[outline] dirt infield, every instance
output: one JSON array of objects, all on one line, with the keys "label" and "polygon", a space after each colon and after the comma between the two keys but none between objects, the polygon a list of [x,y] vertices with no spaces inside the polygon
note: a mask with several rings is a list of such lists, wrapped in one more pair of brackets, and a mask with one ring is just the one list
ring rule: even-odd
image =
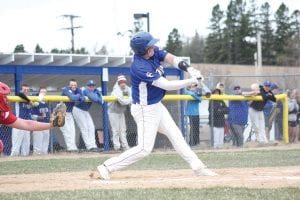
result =
[{"label": "dirt infield", "polygon": [[113,173],[110,181],[99,180],[95,172],[94,177],[90,177],[91,171],[77,172],[50,173],[40,174],[12,175],[6,175],[0,176],[0,192],[18,192],[41,191],[66,190],[91,189],[115,189],[138,188],[201,188],[221,186],[228,187],[266,188],[295,187],[300,187],[300,169],[298,165],[293,167],[279,167],[257,168],[237,168],[217,169],[215,170],[219,175],[215,177],[195,177],[191,170],[151,170],[129,171],[121,171]]}]

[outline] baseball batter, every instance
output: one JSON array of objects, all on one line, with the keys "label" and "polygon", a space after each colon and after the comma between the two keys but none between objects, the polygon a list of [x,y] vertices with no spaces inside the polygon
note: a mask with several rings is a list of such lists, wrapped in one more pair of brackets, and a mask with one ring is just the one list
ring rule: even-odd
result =
[{"label": "baseball batter", "polygon": [[[116,157],[111,158],[107,160],[102,164],[97,167],[100,177],[105,180],[110,179],[110,173],[121,169],[131,164],[140,160],[151,153],[154,145],[156,136],[158,131],[167,136],[175,149],[180,155],[190,166],[196,175],[213,176],[217,174],[207,168],[186,143],[179,128],[176,125],[165,106],[160,102],[167,90],[177,90],[188,86],[192,84],[198,84],[198,79],[202,78],[201,72],[193,68],[179,58],[165,51],[159,49],[155,45],[158,40],[154,38],[147,32],[139,32],[131,38],[130,45],[135,54],[131,69],[132,99],[131,113],[136,122],[138,131],[138,145],[128,150]],[[163,61],[185,71],[189,72],[192,78],[184,80],[178,80],[168,81],[164,76],[164,70],[160,63]]]}]

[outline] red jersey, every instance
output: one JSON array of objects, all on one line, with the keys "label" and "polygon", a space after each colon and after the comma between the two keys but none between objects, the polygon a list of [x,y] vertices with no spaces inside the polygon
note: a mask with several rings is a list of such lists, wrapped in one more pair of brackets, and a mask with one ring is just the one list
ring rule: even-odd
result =
[{"label": "red jersey", "polygon": [[17,118],[13,113],[12,115],[11,111],[7,111],[7,112],[0,111],[0,124],[10,124],[14,123],[17,119]]}]

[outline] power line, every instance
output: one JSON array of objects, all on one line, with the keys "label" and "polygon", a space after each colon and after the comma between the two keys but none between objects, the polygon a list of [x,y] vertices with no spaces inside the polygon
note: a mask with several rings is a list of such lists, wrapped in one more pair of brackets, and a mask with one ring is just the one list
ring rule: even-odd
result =
[{"label": "power line", "polygon": [[74,26],[73,20],[76,18],[79,18],[80,16],[73,15],[69,15],[65,14],[67,15],[61,15],[61,17],[68,18],[70,19],[70,22],[71,26],[69,27],[63,28],[60,30],[71,30],[71,52],[73,53],[75,52],[74,47],[74,30],[76,29],[83,28],[83,26]]}]

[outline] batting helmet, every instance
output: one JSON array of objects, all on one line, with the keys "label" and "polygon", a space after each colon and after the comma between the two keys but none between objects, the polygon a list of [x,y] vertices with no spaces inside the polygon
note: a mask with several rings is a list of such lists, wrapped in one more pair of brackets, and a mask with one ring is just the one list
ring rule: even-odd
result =
[{"label": "batting helmet", "polygon": [[0,110],[6,112],[10,110],[7,98],[6,96],[10,94],[10,88],[4,83],[0,82]]},{"label": "batting helmet", "polygon": [[149,33],[147,32],[139,32],[135,34],[130,41],[130,45],[135,54],[140,55],[142,56],[146,54],[147,47],[148,48],[153,46],[160,40],[158,39],[153,38],[153,36]]}]

